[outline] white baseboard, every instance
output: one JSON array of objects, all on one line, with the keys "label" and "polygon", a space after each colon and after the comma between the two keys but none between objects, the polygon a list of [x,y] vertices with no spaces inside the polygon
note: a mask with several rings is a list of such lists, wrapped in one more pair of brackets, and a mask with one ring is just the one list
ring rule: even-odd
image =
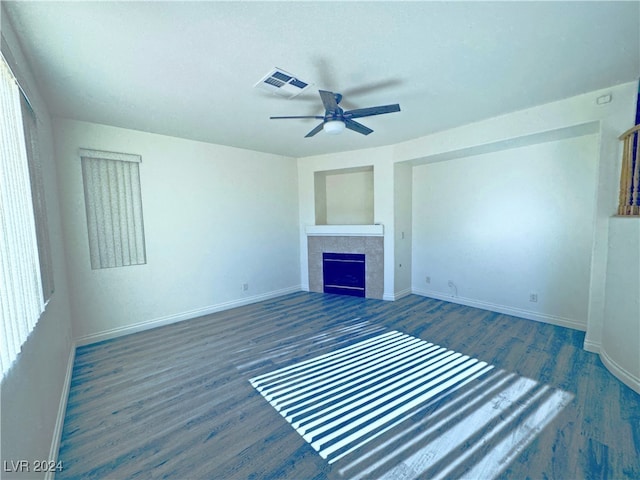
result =
[{"label": "white baseboard", "polygon": [[[53,461],[57,463],[58,456],[66,412],[67,403],[69,395],[76,350],[76,345],[72,344],[67,364],[66,374],[63,385],[53,434],[49,456],[49,461]],[[45,480],[53,480],[55,475],[55,471],[46,471]]]},{"label": "white baseboard", "polygon": [[635,391],[640,394],[640,378],[627,370],[620,365],[607,354],[606,350],[602,349],[600,351],[600,357],[603,363],[609,371],[621,381]]},{"label": "white baseboard", "polygon": [[526,310],[508,306],[491,303],[473,299],[442,294],[438,292],[412,289],[412,293],[423,296],[482,309],[513,316],[569,328],[582,331],[586,331],[586,324],[573,319]]},{"label": "white baseboard", "polygon": [[407,296],[411,294],[412,292],[411,288],[407,288],[405,289],[404,289],[395,293],[395,300],[397,300]]},{"label": "white baseboard", "polygon": [[412,292],[411,288],[409,288],[396,292],[392,294],[384,294],[383,296],[383,300],[392,301],[394,301],[402,298],[411,294]]},{"label": "white baseboard", "polygon": [[601,344],[600,342],[596,342],[585,338],[583,345],[584,350],[589,351],[587,352],[595,353],[599,354],[601,351]]},{"label": "white baseboard", "polygon": [[180,313],[161,317],[154,319],[145,321],[130,325],[123,326],[84,336],[76,339],[76,345],[81,346],[86,345],[130,334],[195,318],[213,313],[238,307],[258,302],[301,291],[301,286],[298,285],[261,294],[242,298]]}]

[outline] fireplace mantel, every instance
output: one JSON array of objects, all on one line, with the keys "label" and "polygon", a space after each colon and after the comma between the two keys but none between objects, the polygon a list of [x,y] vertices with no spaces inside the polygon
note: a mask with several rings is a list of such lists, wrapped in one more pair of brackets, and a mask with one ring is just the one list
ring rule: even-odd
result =
[{"label": "fireplace mantel", "polygon": [[379,224],[373,225],[314,225],[305,227],[305,232],[307,236],[383,236],[384,232],[383,225]]}]

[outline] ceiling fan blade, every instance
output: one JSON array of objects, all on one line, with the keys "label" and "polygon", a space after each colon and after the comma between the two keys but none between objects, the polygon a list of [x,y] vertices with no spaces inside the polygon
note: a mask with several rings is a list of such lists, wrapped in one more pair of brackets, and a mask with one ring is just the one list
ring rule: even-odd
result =
[{"label": "ceiling fan blade", "polygon": [[350,97],[362,95],[400,85],[404,82],[398,78],[389,78],[391,79],[377,81],[356,87],[349,88],[342,91],[343,95]]},{"label": "ceiling fan blade", "polygon": [[343,118],[346,128],[355,131],[364,135],[368,135],[373,132],[373,130],[359,123],[348,118]]},{"label": "ceiling fan blade", "polygon": [[[324,122],[322,122],[312,130],[306,135],[305,134],[305,138],[314,136],[315,135],[320,132],[323,128]],[[319,117],[322,118],[324,117]]]},{"label": "ceiling fan blade", "polygon": [[337,88],[335,81],[337,76],[332,64],[328,61],[326,57],[317,56],[312,59],[317,73],[318,80],[317,84],[321,85],[325,88]]},{"label": "ceiling fan blade", "polygon": [[336,99],[336,95],[332,92],[327,91],[323,90],[319,90],[319,93],[326,111],[329,112],[335,112],[339,109]]},{"label": "ceiling fan blade", "polygon": [[316,119],[324,119],[324,116],[271,116],[270,119],[307,119],[311,118]]},{"label": "ceiling fan blade", "polygon": [[378,106],[374,107],[362,108],[348,111],[343,113],[345,118],[360,118],[365,117],[396,112],[400,112],[400,108],[399,104],[394,104],[392,105]]}]

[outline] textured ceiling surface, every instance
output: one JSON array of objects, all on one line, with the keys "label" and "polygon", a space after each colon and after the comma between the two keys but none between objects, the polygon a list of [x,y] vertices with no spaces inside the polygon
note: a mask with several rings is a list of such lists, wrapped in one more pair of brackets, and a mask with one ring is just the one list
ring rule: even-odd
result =
[{"label": "textured ceiling surface", "polygon": [[[393,144],[468,123],[637,79],[640,72],[640,2],[213,2],[3,2],[4,6],[52,115],[296,157]],[[318,88],[343,93],[345,109],[399,103],[402,111],[359,120],[375,131],[368,137],[349,131],[334,137],[321,132],[313,138],[303,138],[319,120],[269,120],[271,115],[323,115]],[[313,85],[306,92],[290,100],[253,88],[275,66]]]}]

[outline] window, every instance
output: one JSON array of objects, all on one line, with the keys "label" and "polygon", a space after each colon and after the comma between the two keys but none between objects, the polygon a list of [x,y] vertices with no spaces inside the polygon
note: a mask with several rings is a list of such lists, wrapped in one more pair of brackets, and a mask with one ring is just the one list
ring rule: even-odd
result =
[{"label": "window", "polygon": [[38,141],[36,115],[24,96],[20,95],[26,150],[32,194],[36,234],[41,274],[41,284],[45,302],[49,300],[54,291],[54,282],[52,260],[49,235],[46,204],[44,194],[42,167]]},{"label": "window", "polygon": [[138,155],[81,149],[80,154],[82,166],[90,255],[92,269],[98,269],[145,264],[146,260],[139,167],[142,158]]},{"label": "window", "polygon": [[3,56],[0,65],[0,222],[0,365],[4,376],[16,358],[22,346],[33,329],[44,309],[45,301],[42,286],[36,229],[26,145],[22,120],[20,93],[19,87]]}]

